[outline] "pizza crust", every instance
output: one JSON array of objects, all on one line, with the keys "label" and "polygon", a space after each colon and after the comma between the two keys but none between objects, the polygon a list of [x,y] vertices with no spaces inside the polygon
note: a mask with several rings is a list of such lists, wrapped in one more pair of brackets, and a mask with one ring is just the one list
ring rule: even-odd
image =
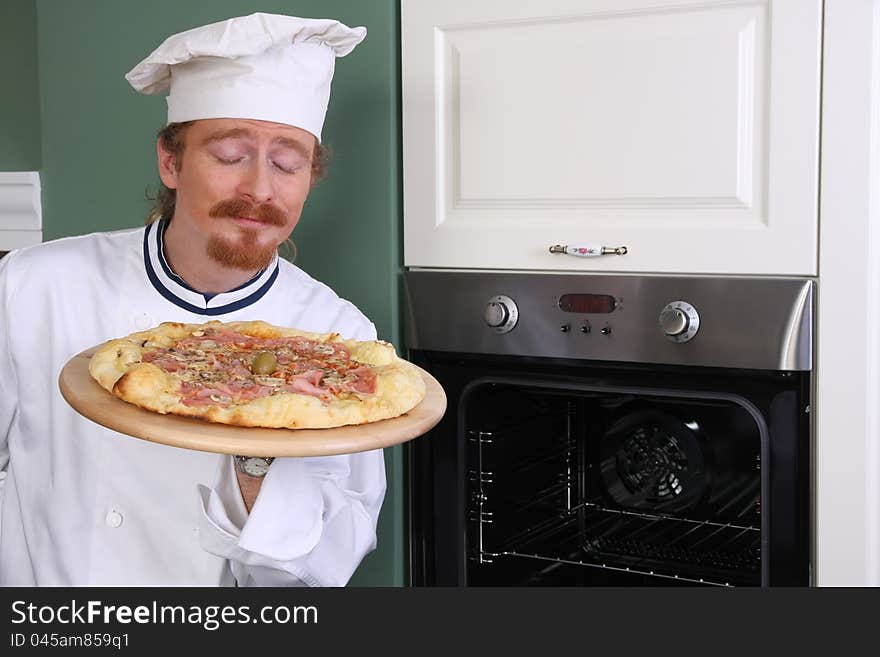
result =
[{"label": "pizza crust", "polygon": [[[274,326],[262,321],[224,323],[214,321],[203,324],[163,323],[156,327],[106,342],[98,348],[89,363],[89,373],[101,386],[119,398],[145,409],[161,413],[193,417],[234,426],[284,428],[326,428],[367,423],[400,416],[415,407],[425,397],[425,383],[418,368],[397,356],[393,346],[381,340],[367,341],[345,340],[335,333],[321,334]],[[313,396],[291,392],[282,392],[225,407],[215,405],[189,406],[181,403],[181,378],[141,359],[144,353],[157,347],[166,347],[207,327],[219,327],[258,338],[301,337],[325,343],[339,343],[349,350],[352,360],[371,367],[376,375],[376,389],[374,393],[344,399],[334,398],[326,403]]]}]

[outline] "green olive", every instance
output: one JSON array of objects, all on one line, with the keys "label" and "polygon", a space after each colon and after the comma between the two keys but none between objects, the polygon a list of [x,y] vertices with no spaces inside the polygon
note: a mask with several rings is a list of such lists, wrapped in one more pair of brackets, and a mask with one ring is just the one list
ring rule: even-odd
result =
[{"label": "green olive", "polygon": [[251,368],[253,373],[259,375],[267,375],[273,373],[277,367],[277,358],[275,354],[269,351],[261,351],[253,359]]}]

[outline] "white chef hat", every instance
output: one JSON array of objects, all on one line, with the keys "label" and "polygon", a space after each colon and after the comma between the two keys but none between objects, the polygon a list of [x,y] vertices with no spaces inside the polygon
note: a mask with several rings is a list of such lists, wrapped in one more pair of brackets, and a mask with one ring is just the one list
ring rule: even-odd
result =
[{"label": "white chef hat", "polygon": [[351,28],[335,20],[313,19],[262,13],[256,13],[200,27],[170,36],[153,52],[124,76],[135,90],[147,94],[158,94],[170,89],[167,99],[169,123],[211,118],[250,118],[288,124],[304,129],[320,138],[329,98],[336,57],[345,56],[366,37],[365,27]]}]

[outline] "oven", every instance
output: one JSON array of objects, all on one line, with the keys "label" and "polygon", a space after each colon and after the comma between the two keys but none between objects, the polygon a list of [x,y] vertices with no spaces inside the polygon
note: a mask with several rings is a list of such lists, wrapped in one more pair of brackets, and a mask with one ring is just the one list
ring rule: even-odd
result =
[{"label": "oven", "polygon": [[435,376],[447,392],[448,410],[439,425],[406,446],[407,511],[411,584],[418,586],[802,586],[811,584],[810,469],[814,283],[810,279],[487,272],[410,270],[405,273],[409,358]]}]

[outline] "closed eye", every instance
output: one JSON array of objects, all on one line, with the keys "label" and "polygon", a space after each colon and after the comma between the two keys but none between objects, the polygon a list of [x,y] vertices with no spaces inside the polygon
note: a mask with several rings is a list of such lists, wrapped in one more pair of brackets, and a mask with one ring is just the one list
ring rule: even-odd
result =
[{"label": "closed eye", "polygon": [[295,174],[303,167],[294,165],[295,166],[285,165],[273,160],[272,165],[283,173],[288,174]]}]

